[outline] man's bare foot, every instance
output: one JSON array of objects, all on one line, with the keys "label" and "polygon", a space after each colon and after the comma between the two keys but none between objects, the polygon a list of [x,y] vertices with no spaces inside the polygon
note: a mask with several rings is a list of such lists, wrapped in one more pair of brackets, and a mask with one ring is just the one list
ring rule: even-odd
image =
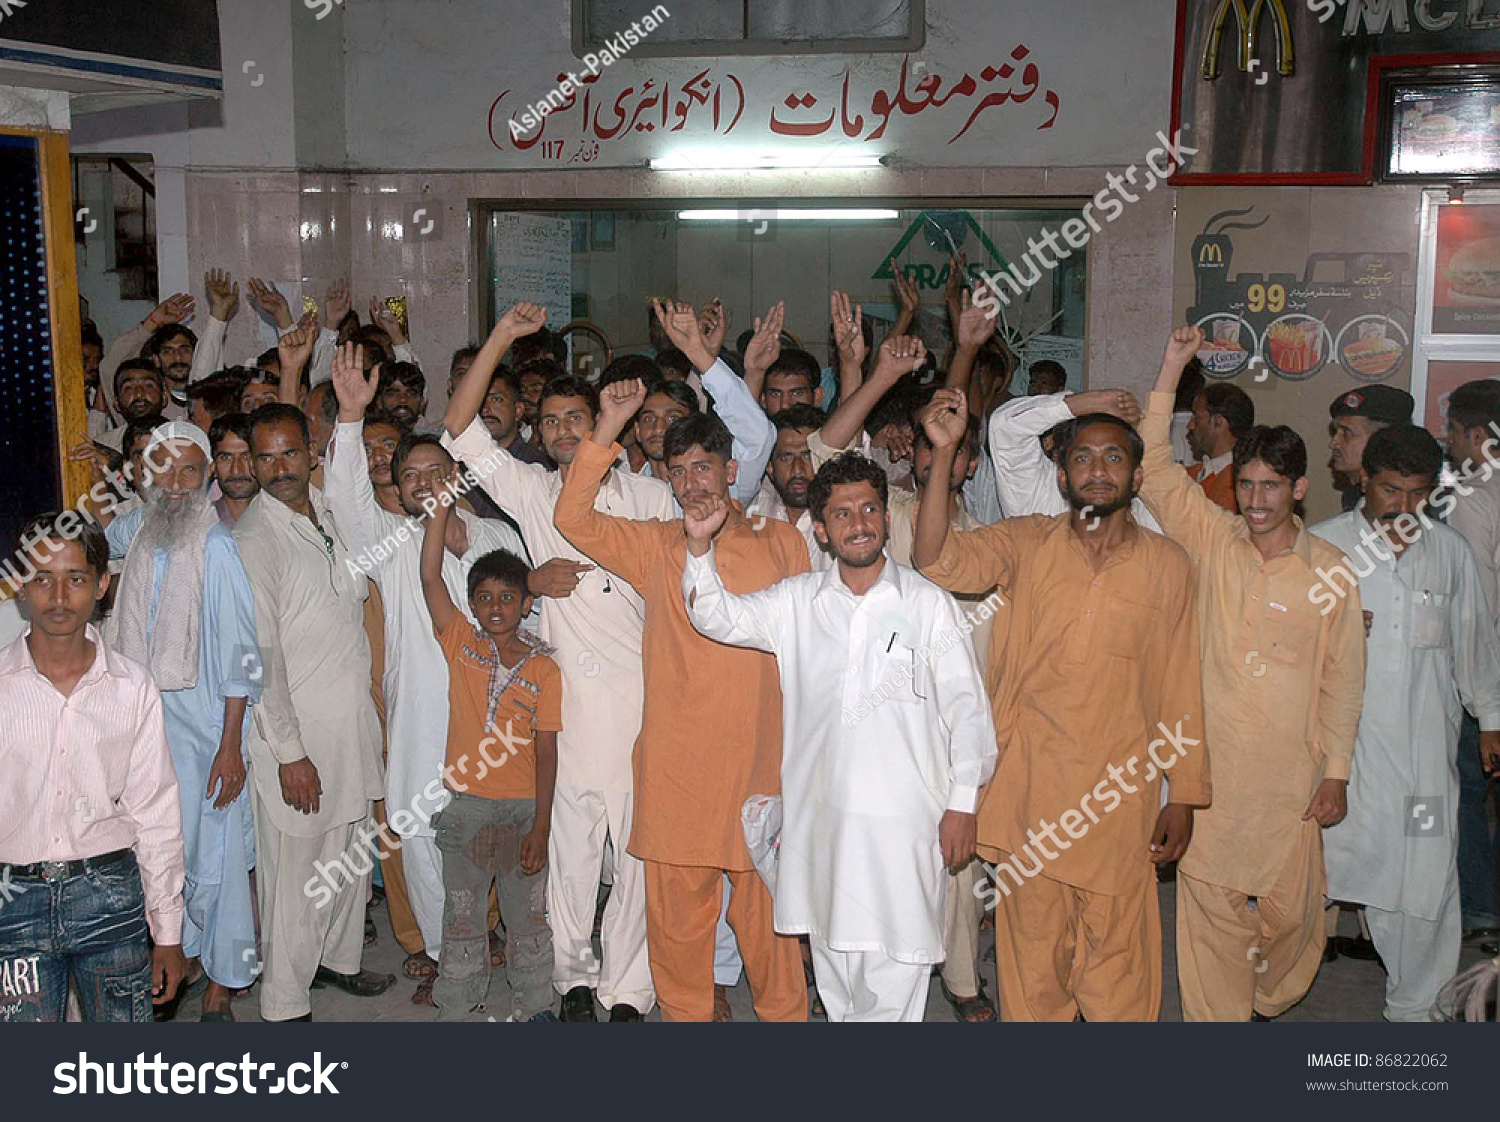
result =
[{"label": "man's bare foot", "polygon": [[204,992],[202,1007],[202,1012],[224,1012],[230,1010],[232,994],[230,990],[210,979]]}]

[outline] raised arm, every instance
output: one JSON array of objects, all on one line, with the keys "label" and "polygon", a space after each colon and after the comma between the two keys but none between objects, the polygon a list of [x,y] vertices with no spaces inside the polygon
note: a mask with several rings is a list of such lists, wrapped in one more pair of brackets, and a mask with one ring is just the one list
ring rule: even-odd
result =
[{"label": "raised arm", "polygon": [[874,407],[904,375],[921,367],[926,357],[925,346],[918,337],[889,335],[878,349],[875,367],[870,376],[853,393],[842,396],[839,406],[819,431],[819,437],[830,449],[843,450],[853,442]]},{"label": "raised arm", "polygon": [[601,483],[622,451],[615,439],[645,399],[645,386],[639,379],[629,379],[608,385],[600,395],[600,412],[590,439],[579,444],[554,510],[554,525],[578,550],[640,589],[652,561],[646,556],[657,523],[610,516],[594,509]]},{"label": "raised arm", "polygon": [[363,418],[378,389],[378,366],[366,374],[363,369],[363,348],[349,342],[335,354],[332,369],[332,383],[339,405],[338,418],[325,467],[326,500],[351,552],[369,555],[382,536],[382,523],[395,517],[379,506],[375,499],[362,439]]},{"label": "raised arm", "polygon": [[743,356],[745,371],[744,383],[752,398],[758,400],[763,388],[767,371],[779,356],[781,347],[781,335],[785,314],[785,302],[778,302],[770,306],[765,316],[755,318],[753,322],[754,332]]},{"label": "raised arm", "polygon": [[442,575],[446,529],[454,504],[452,492],[445,487],[436,493],[438,502],[425,520],[420,559],[420,576],[424,600],[431,618],[434,633],[441,636],[459,613],[448,591]]},{"label": "raised arm", "polygon": [[228,323],[237,309],[239,294],[238,285],[226,270],[212,269],[205,274],[205,289],[209,304],[209,318],[197,340],[189,378],[190,383],[202,380],[223,367],[223,349]]},{"label": "raised arm", "polygon": [[758,490],[776,440],[775,428],[746,384],[718,355],[727,329],[727,317],[720,302],[716,300],[706,308],[697,325],[703,352],[693,362],[712,357],[707,367],[698,369],[703,389],[713,397],[716,411],[733,437],[733,457],[738,463],[736,482],[731,488],[731,496],[742,503],[750,501]]},{"label": "raised arm", "polygon": [[830,296],[830,316],[836,351],[838,378],[838,398],[840,402],[860,388],[864,379],[864,364],[868,354],[868,348],[863,331],[862,304],[851,304],[848,294],[835,289]]},{"label": "raised arm", "polygon": [[894,287],[900,307],[900,311],[889,334],[896,335],[904,335],[915,321],[920,305],[920,295],[914,283],[904,275],[898,262],[893,255],[889,261]]},{"label": "raised arm", "polygon": [[120,365],[128,359],[137,357],[153,332],[161,326],[178,323],[191,315],[194,309],[194,300],[189,294],[177,293],[161,303],[137,326],[119,336],[103,357],[100,366],[100,389],[109,412],[120,417],[118,404],[114,398],[114,377]]},{"label": "raised arm", "polygon": [[497,322],[468,370],[455,387],[444,417],[444,426],[450,436],[456,437],[462,434],[478,416],[495,372],[507,352],[517,339],[534,333],[546,323],[546,310],[534,303],[520,302],[508,309]]},{"label": "raised arm", "polygon": [[1173,459],[1170,435],[1171,416],[1176,392],[1183,370],[1202,345],[1203,333],[1200,327],[1178,327],[1168,340],[1160,369],[1140,429],[1145,448],[1140,496],[1160,523],[1163,532],[1184,546],[1197,563],[1213,545],[1225,543],[1234,534],[1239,518],[1216,505]]},{"label": "raised arm", "polygon": [[302,398],[301,373],[308,363],[318,337],[319,329],[316,318],[309,314],[279,337],[277,349],[280,371],[278,399],[282,404],[300,405]]},{"label": "raised arm", "polygon": [[705,499],[692,501],[685,507],[683,524],[687,540],[687,554],[682,580],[682,589],[689,616],[695,628],[706,637],[725,644],[752,648],[774,653],[775,625],[783,597],[779,583],[765,590],[746,595],[735,595],[726,590],[716,568],[713,551],[713,538],[724,522],[730,508],[721,497],[711,496]]},{"label": "raised arm", "polygon": [[970,531],[950,530],[948,482],[959,443],[967,437],[967,407],[963,391],[940,389],[923,412],[922,425],[933,447],[933,461],[927,484],[922,489],[913,545],[913,565],[936,583],[955,593],[982,594],[1008,583],[1014,564],[1011,519]]},{"label": "raised arm", "polygon": [[976,405],[970,380],[975,360],[981,348],[995,332],[998,320],[973,304],[969,290],[963,289],[959,296],[958,310],[954,327],[956,346],[945,381],[945,387],[952,389],[961,389],[971,394],[971,403]]}]

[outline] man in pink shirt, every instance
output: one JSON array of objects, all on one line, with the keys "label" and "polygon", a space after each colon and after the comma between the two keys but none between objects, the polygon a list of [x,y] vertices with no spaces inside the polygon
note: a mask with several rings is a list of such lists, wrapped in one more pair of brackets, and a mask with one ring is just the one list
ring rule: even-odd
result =
[{"label": "man in pink shirt", "polygon": [[184,855],[177,783],[167,745],[160,696],[148,670],[108,650],[90,621],[109,584],[107,544],[101,529],[71,511],[37,516],[24,528],[15,560],[20,602],[31,626],[0,653],[0,1021],[61,1021],[71,979],[88,1021],[151,1021],[152,1005],[172,999],[186,969],[181,943]]}]

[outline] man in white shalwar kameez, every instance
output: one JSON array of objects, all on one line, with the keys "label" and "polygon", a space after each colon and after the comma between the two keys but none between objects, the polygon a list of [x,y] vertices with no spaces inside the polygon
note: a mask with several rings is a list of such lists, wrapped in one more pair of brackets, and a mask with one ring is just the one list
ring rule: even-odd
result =
[{"label": "man in white shalwar kameez", "polygon": [[[1372,434],[1363,455],[1363,499],[1357,508],[1310,529],[1344,552],[1357,579],[1368,628],[1365,689],[1348,792],[1348,817],[1325,833],[1325,857],[1330,898],[1365,903],[1368,928],[1387,971],[1385,1018],[1392,1021],[1426,1021],[1441,986],[1456,974],[1460,956],[1461,922],[1457,868],[1458,744],[1462,703],[1477,715],[1487,759],[1500,754],[1500,649],[1477,564],[1463,536],[1444,525],[1429,521],[1423,508],[1436,484],[1443,457],[1435,438],[1415,425],[1395,425]],[[1324,580],[1340,595],[1354,582],[1350,574],[1332,574]]]},{"label": "man in white shalwar kameez", "polygon": [[[376,502],[362,442],[363,417],[378,388],[378,378],[363,373],[362,357],[348,344],[333,360],[332,379],[339,403],[339,418],[328,453],[325,474],[327,503],[359,568],[379,586],[384,612],[386,655],[382,689],[387,702],[388,755],[385,797],[388,819],[400,842],[409,900],[428,954],[436,961],[442,942],[443,890],[442,861],[430,819],[450,801],[442,777],[448,730],[448,666],[437,643],[421,589],[419,566],[422,518],[454,461],[434,436],[406,436],[392,456],[392,474],[406,518],[389,512]],[[454,604],[468,605],[467,575],[475,560],[498,548],[526,557],[520,537],[504,522],[481,518],[460,508],[450,520],[442,572]]]},{"label": "man in white shalwar kameez", "polygon": [[889,531],[885,472],[867,458],[851,453],[821,467],[809,493],[817,530],[839,563],[830,570],[787,579],[761,592],[739,596],[727,593],[714,565],[711,537],[728,512],[720,499],[706,499],[685,512],[688,554],[682,586],[694,627],[716,641],[770,651],[778,657],[783,697],[782,830],[775,890],[775,930],[809,936],[817,985],[830,1021],[921,1021],[932,967],[944,957],[946,869],[963,865],[974,853],[979,792],[993,773],[998,751],[985,686],[952,597],[916,572],[892,561],[884,549]]}]

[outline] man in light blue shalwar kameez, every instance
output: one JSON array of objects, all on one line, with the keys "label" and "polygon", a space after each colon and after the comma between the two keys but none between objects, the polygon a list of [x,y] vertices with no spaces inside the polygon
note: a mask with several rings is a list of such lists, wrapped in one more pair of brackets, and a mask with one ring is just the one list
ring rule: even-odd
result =
[{"label": "man in light blue shalwar kameez", "polygon": [[230,1020],[229,991],[252,985],[258,966],[250,874],[256,860],[250,799],[242,793],[246,774],[242,747],[251,705],[260,697],[260,670],[252,595],[232,533],[220,523],[207,495],[208,441],[199,428],[174,421],[153,433],[146,506],[112,522],[107,530],[112,556],[127,558],[105,637],[120,653],[149,667],[161,690],[167,737],[181,793],[186,872],[183,952],[199,961],[208,986],[204,999],[204,1020]]}]

